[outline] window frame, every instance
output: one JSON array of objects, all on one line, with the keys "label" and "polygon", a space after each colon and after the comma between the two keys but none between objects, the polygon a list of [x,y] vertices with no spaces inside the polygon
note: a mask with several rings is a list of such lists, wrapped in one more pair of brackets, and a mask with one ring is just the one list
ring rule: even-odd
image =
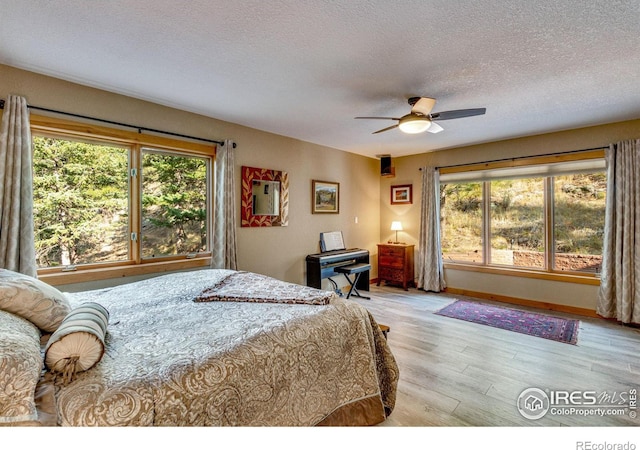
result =
[{"label": "window frame", "polygon": [[[130,182],[129,195],[129,233],[140,237],[141,193],[141,157],[143,148],[187,156],[203,157],[208,159],[208,167],[207,194],[209,199],[207,224],[209,231],[207,237],[209,250],[213,242],[213,221],[212,216],[214,205],[213,184],[216,146],[189,141],[133,132],[126,130],[101,126],[45,116],[30,115],[31,134],[41,136],[65,139],[75,139],[128,147],[130,152],[129,173]],[[194,257],[192,254],[166,256],[148,259],[142,259],[140,249],[141,241],[131,239],[129,258],[124,261],[82,264],[72,268],[61,266],[37,269],[38,278],[52,285],[70,284],[115,278],[206,267],[211,263],[211,251],[197,253]],[[136,170],[134,176],[132,169]]]},{"label": "window frame", "polygon": [[[450,269],[549,280],[591,285],[600,285],[600,274],[575,271],[562,271],[554,268],[555,249],[553,233],[553,208],[554,198],[553,183],[555,174],[544,176],[544,210],[545,268],[514,267],[490,263],[490,210],[489,202],[485,201],[490,181],[474,179],[476,180],[458,181],[454,183],[478,182],[482,183],[483,197],[483,224],[482,235],[483,259],[481,263],[448,261],[444,262],[444,269]],[[566,153],[518,158],[491,162],[468,164],[439,168],[440,174],[452,174],[520,167],[589,160],[605,160],[605,148]],[[441,185],[455,182],[440,181]]]}]

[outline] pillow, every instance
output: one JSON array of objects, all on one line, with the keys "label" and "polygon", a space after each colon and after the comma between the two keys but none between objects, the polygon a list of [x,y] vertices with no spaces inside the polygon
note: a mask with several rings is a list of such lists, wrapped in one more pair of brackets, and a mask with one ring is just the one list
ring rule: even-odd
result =
[{"label": "pillow", "polygon": [[53,332],[58,328],[64,318],[71,311],[71,306],[65,295],[53,287],[35,278],[22,274],[4,269],[0,269],[0,309],[20,316],[28,320],[41,329],[48,332]]},{"label": "pillow", "polygon": [[104,343],[109,315],[108,311],[100,304],[93,302],[87,302],[72,310],[65,318],[60,326],[51,336],[45,348],[45,365],[57,376],[61,376],[63,385],[72,382],[75,373],[88,370],[100,361],[104,353]]},{"label": "pillow", "polygon": [[14,424],[18,422],[38,420],[38,415],[36,409],[35,394],[36,386],[40,378],[43,365],[43,360],[40,348],[40,333],[36,326],[25,319],[11,313],[0,310],[0,424]]}]

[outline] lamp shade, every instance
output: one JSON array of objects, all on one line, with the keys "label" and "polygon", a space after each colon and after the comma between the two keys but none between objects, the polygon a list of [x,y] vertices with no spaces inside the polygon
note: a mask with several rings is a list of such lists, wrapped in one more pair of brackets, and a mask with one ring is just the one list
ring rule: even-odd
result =
[{"label": "lamp shade", "polygon": [[392,231],[401,231],[403,230],[402,223],[399,221],[392,221],[391,228]]},{"label": "lamp shade", "polygon": [[399,122],[399,126],[400,130],[406,133],[410,134],[414,134],[421,133],[427,130],[431,125],[431,121],[429,118],[415,115],[413,114],[409,114],[401,118]]}]

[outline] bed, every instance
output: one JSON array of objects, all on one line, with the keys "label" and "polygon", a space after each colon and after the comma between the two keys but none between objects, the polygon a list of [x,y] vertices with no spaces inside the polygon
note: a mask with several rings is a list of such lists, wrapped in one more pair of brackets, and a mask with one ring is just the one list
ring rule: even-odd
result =
[{"label": "bed", "polygon": [[[64,328],[65,321],[52,325],[47,320],[28,318],[29,314],[7,305],[7,271],[0,271],[0,381],[17,379],[22,370],[30,373],[20,382],[4,382],[14,388],[0,390],[0,425],[37,424],[71,426],[259,426],[372,425],[382,422],[393,411],[399,374],[394,357],[376,321],[363,306],[329,292],[283,282],[261,275],[246,272],[212,269],[170,274],[111,288],[59,295],[67,316],[86,305],[101,305],[108,313],[108,325],[103,336],[103,352],[96,365],[64,377],[52,370],[41,370],[47,355],[34,345],[34,336],[42,344]],[[16,396],[16,391],[25,388],[31,395]],[[43,295],[39,297],[38,310],[43,310]],[[44,283],[31,279],[42,290]],[[8,355],[24,351],[25,355]]]}]

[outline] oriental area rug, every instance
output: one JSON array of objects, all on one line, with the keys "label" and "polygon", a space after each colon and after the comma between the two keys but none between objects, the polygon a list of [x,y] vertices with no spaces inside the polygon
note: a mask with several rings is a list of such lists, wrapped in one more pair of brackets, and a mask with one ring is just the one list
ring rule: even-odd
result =
[{"label": "oriental area rug", "polygon": [[470,301],[456,300],[455,302],[436,312],[435,314],[502,329],[556,341],[576,345],[577,339],[580,320],[567,319],[548,315],[484,304]]}]

